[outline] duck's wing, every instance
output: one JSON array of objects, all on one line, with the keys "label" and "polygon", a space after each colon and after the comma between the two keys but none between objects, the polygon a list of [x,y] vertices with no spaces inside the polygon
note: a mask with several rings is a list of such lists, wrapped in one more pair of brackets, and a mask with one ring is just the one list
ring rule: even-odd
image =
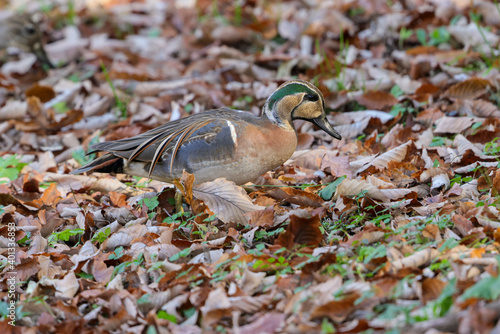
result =
[{"label": "duck's wing", "polygon": [[[166,150],[171,151],[169,164],[171,170],[176,156],[180,147],[197,131],[213,123],[218,123],[225,122],[229,119],[233,119],[236,111],[227,108],[223,108],[192,115],[175,121],[169,122],[151,130],[134,137],[109,142],[105,142],[92,145],[89,153],[101,151],[109,152],[116,156],[126,159],[127,164],[133,161],[138,161],[150,163],[149,176],[150,176],[156,165],[161,159],[163,154]],[[221,131],[222,126],[211,126],[210,130],[214,135]]]}]

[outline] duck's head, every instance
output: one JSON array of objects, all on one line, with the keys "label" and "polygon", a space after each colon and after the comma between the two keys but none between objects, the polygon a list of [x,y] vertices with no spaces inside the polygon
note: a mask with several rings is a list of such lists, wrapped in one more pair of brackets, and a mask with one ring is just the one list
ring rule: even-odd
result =
[{"label": "duck's head", "polygon": [[333,137],[340,140],[342,137],[332,126],[326,118],[324,107],[324,98],[320,90],[311,83],[301,80],[291,80],[283,84],[269,97],[264,106],[263,113],[272,122],[280,126],[293,128],[293,120],[300,119],[311,122]]},{"label": "duck's head", "polygon": [[8,32],[11,45],[24,50],[25,51],[33,53],[41,62],[52,68],[54,67],[50,61],[43,47],[42,40],[42,33],[39,27],[39,23],[35,22],[31,14],[21,14],[9,18],[6,24],[8,25]]}]

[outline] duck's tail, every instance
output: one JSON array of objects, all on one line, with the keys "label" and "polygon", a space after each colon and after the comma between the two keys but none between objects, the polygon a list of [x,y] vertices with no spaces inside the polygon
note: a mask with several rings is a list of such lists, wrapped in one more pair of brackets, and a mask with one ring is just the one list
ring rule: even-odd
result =
[{"label": "duck's tail", "polygon": [[79,168],[74,170],[69,174],[80,174],[86,172],[116,173],[123,173],[124,162],[123,158],[115,156],[115,155],[108,153]]}]

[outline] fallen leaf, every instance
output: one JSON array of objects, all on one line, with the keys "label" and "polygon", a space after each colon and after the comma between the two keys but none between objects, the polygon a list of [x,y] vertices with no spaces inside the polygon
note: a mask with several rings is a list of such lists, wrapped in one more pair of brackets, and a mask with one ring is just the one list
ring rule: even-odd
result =
[{"label": "fallen leaf", "polygon": [[225,291],[220,287],[213,290],[209,293],[204,305],[201,309],[203,316],[202,320],[203,326],[208,327],[218,322],[222,317],[231,315],[231,303]]},{"label": "fallen leaf", "polygon": [[274,222],[274,210],[272,207],[262,210],[249,212],[245,214],[249,219],[249,220],[248,224],[255,227],[256,226],[260,226],[269,227],[273,226]]},{"label": "fallen leaf", "polygon": [[24,101],[20,101],[8,100],[6,104],[1,108],[0,109],[0,120],[20,119],[24,117],[27,113],[28,108],[28,104]]},{"label": "fallen leaf", "polygon": [[371,244],[379,241],[383,239],[388,231],[378,227],[377,227],[372,224],[368,224],[370,225],[365,226],[361,232],[357,233],[346,242],[342,243],[348,247],[352,247],[354,242],[359,242],[356,244],[360,245]]},{"label": "fallen leaf", "polygon": [[220,178],[213,181],[204,183],[197,185],[193,188],[193,195],[198,198],[204,201],[208,208],[217,215],[219,219],[226,223],[233,222],[245,225],[248,221],[244,213],[265,209],[265,207],[254,205],[250,198],[246,193],[243,188],[237,186],[234,182],[228,181],[223,178]]},{"label": "fallen leaf", "polygon": [[464,117],[448,117],[446,116],[439,119],[435,122],[436,126],[433,133],[439,134],[444,133],[448,133],[457,134],[462,132],[470,128],[473,124],[478,123],[482,123],[486,120],[482,118]]},{"label": "fallen leaf", "polygon": [[310,147],[314,141],[315,140],[314,136],[309,133],[298,133],[297,135],[298,139],[297,146],[297,150],[305,149]]},{"label": "fallen leaf", "polygon": [[371,161],[356,171],[356,174],[359,175],[363,174],[363,172],[368,170],[372,166],[379,170],[387,168],[390,162],[400,162],[404,160],[410,147],[413,143],[411,140],[407,142],[384,153],[376,157]]},{"label": "fallen leaf", "polygon": [[56,204],[60,199],[61,198],[61,194],[57,188],[57,184],[55,183],[51,183],[49,187],[45,190],[40,198],[35,200],[31,202],[31,204],[39,208],[43,206],[48,206]]},{"label": "fallen leaf", "polygon": [[444,173],[443,174],[439,174],[433,177],[432,179],[431,190],[436,189],[440,190],[441,191],[445,191],[449,188],[450,184],[450,180],[448,176],[448,174]]},{"label": "fallen leaf", "polygon": [[424,302],[424,303],[428,303],[430,301],[437,299],[441,294],[444,288],[446,287],[447,283],[446,283],[441,280],[437,278],[428,278],[423,281],[422,286],[422,298]]},{"label": "fallen leaf", "polygon": [[435,224],[430,224],[426,226],[422,232],[422,234],[424,237],[432,239],[432,240],[441,241],[442,239],[439,232],[439,227]]},{"label": "fallen leaf", "polygon": [[276,312],[266,312],[260,316],[254,321],[237,329],[240,334],[254,334],[259,333],[266,334],[277,333],[283,325],[286,318],[285,314]]},{"label": "fallen leaf", "polygon": [[471,254],[471,258],[482,258],[486,251],[485,247],[479,247],[481,248],[476,248],[472,250]]},{"label": "fallen leaf", "polygon": [[445,98],[446,97],[457,99],[474,99],[484,94],[489,86],[491,86],[491,81],[482,78],[474,77],[458,83],[450,87],[444,94]]},{"label": "fallen leaf", "polygon": [[421,266],[427,263],[433,259],[438,256],[439,252],[437,249],[430,248],[426,248],[411,255],[407,257],[391,262],[392,267],[392,271],[395,272],[403,268],[416,268]]},{"label": "fallen leaf", "polygon": [[272,189],[267,193],[274,198],[284,200],[291,203],[303,206],[320,207],[322,206],[323,200],[320,196],[314,193],[299,189],[288,187],[284,187],[282,188],[278,188]]},{"label": "fallen leaf", "polygon": [[360,296],[356,293],[352,293],[347,296],[342,298],[338,300],[332,301],[328,303],[318,307],[313,310],[311,314],[311,319],[315,319],[324,317],[328,317],[330,319],[335,322],[340,322],[344,320],[350,314],[354,311],[355,307],[355,302]]},{"label": "fallen leaf", "polygon": [[378,188],[372,184],[365,180],[351,179],[344,179],[337,187],[337,188],[332,199],[337,200],[341,196],[349,196],[347,197],[358,196],[362,192],[364,192],[364,195],[377,200],[384,201],[388,201],[388,197]]},{"label": "fallen leaf", "polygon": [[320,218],[318,215],[307,218],[299,217],[291,214],[290,218],[290,222],[285,232],[278,237],[275,243],[276,245],[280,245],[292,250],[295,245],[306,245],[312,247],[317,247],[322,239],[322,234],[320,230]]},{"label": "fallen leaf", "polygon": [[367,91],[360,96],[355,99],[361,104],[365,106],[369,109],[381,110],[386,107],[391,107],[399,102],[393,95],[387,92],[381,91]]},{"label": "fallen leaf", "polygon": [[125,194],[121,194],[113,191],[110,191],[110,199],[113,204],[118,207],[127,207],[127,205],[126,201],[127,197]]},{"label": "fallen leaf", "polygon": [[49,86],[40,85],[38,84],[33,85],[33,86],[26,90],[25,95],[26,93],[26,97],[30,97],[34,96],[36,97],[43,103],[47,102],[55,98],[56,94],[53,88]]},{"label": "fallen leaf", "polygon": [[[497,35],[491,32],[486,30],[479,26],[475,22],[471,22],[465,26],[451,25],[446,28],[452,37],[462,44],[466,46],[466,50],[469,47],[477,47],[484,46],[497,45],[500,39]],[[487,51],[488,49],[483,50]]]}]

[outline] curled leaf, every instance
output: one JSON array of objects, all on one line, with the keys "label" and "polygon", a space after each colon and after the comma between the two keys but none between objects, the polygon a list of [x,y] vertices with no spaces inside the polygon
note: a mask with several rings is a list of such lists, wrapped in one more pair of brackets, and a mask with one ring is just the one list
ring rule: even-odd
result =
[{"label": "curled leaf", "polygon": [[244,214],[248,212],[266,209],[264,207],[253,204],[250,198],[246,193],[244,189],[238,186],[234,183],[223,178],[220,178],[213,181],[200,184],[193,188],[193,195],[198,198],[204,201],[208,208],[216,214],[220,220],[227,223],[234,222],[241,224],[247,224],[248,220]]}]

